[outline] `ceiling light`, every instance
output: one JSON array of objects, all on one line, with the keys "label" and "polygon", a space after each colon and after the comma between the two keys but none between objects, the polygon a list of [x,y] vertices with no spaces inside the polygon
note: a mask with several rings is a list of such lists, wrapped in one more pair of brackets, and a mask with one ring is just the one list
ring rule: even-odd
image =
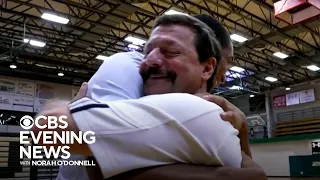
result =
[{"label": "ceiling light", "polygon": [[234,78],[241,78],[241,74],[237,73],[231,73],[230,76]]},{"label": "ceiling light", "polygon": [[54,66],[50,66],[42,64],[37,64],[39,63],[35,64],[36,66],[44,68],[56,69],[56,67]]},{"label": "ceiling light", "polygon": [[143,45],[146,41],[135,37],[129,36],[128,35],[125,39],[125,41],[131,42],[132,44],[137,45]]},{"label": "ceiling light", "polygon": [[53,14],[45,13],[43,14],[42,14],[41,18],[51,21],[63,24],[67,24],[69,21],[69,19],[64,18]]},{"label": "ceiling light", "polygon": [[290,56],[288,56],[288,55],[281,52],[276,52],[274,53],[273,54],[273,55],[279,58],[284,59]]},{"label": "ceiling light", "polygon": [[234,66],[230,68],[230,70],[238,72],[242,72],[246,70],[240,67]]},{"label": "ceiling light", "polygon": [[64,76],[64,73],[60,73],[62,72],[58,73],[58,76]]},{"label": "ceiling light", "polygon": [[108,58],[108,57],[103,55],[99,55],[95,58],[101,60],[107,60]]},{"label": "ceiling light", "polygon": [[28,43],[29,41],[29,39],[23,39],[24,43]]},{"label": "ceiling light", "polygon": [[12,64],[13,65],[8,66],[12,69],[16,69],[17,67],[17,66]]},{"label": "ceiling light", "polygon": [[242,36],[235,34],[233,34],[229,37],[233,40],[241,43],[247,41],[248,39]]},{"label": "ceiling light", "polygon": [[309,65],[311,66],[307,66],[307,70],[308,69],[312,71],[316,71],[320,70],[320,68],[318,66],[314,65]]},{"label": "ceiling light", "polygon": [[30,40],[30,42],[29,43],[34,46],[40,47],[44,47],[46,44],[46,43],[34,40]]},{"label": "ceiling light", "polygon": [[69,55],[76,56],[82,55],[81,54],[81,52],[70,52]]},{"label": "ceiling light", "polygon": [[278,80],[279,79],[277,79],[273,77],[266,77],[265,80],[272,82],[274,82]]},{"label": "ceiling light", "polygon": [[287,91],[291,89],[292,88],[288,87],[284,89],[287,90]]},{"label": "ceiling light", "polygon": [[252,93],[250,96],[251,98],[255,96],[253,95]]},{"label": "ceiling light", "polygon": [[135,50],[139,49],[139,46],[133,44],[129,44],[128,47],[130,49],[134,49]]},{"label": "ceiling light", "polygon": [[168,15],[180,14],[183,15],[188,15],[188,14],[177,11],[173,10],[169,10],[167,11],[163,14]]},{"label": "ceiling light", "polygon": [[244,89],[242,87],[235,85],[233,85],[233,86],[228,89],[237,90]]}]

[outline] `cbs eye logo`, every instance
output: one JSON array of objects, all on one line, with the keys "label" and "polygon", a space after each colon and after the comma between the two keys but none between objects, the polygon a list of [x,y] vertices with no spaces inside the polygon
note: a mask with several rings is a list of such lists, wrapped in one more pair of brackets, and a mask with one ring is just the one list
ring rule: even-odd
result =
[{"label": "cbs eye logo", "polygon": [[23,116],[20,120],[20,125],[23,129],[28,130],[32,128],[34,123],[34,121],[32,117],[27,115]]}]

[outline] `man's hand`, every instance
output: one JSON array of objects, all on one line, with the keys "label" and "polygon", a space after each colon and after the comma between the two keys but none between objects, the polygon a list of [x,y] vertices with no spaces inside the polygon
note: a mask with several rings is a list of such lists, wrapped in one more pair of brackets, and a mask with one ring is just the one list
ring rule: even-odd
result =
[{"label": "man's hand", "polygon": [[241,149],[243,151],[250,157],[251,157],[251,153],[248,140],[248,131],[246,121],[246,117],[244,113],[242,111],[227,100],[225,98],[207,93],[203,94],[194,94],[206,100],[214,103],[221,107],[224,111],[221,115],[220,115],[223,120],[228,121],[233,125],[233,127],[239,131],[239,134]]},{"label": "man's hand", "polygon": [[86,94],[88,87],[88,83],[87,82],[83,82],[77,94],[72,101],[75,101],[80,99],[86,96]]},{"label": "man's hand", "polygon": [[[69,110],[69,103],[68,101],[56,100],[46,104],[36,116],[36,117],[40,115],[47,116],[53,116],[57,117],[61,116],[65,116],[67,117],[68,127],[64,130],[67,131],[71,131],[76,127],[73,121],[69,122],[72,117]],[[38,122],[42,124],[46,124],[48,122],[44,120],[42,120]],[[43,129],[46,130],[48,129]],[[60,130],[59,128],[58,130]]]},{"label": "man's hand", "polygon": [[221,107],[225,112],[221,114],[221,118],[226,121],[228,121],[233,125],[235,129],[239,130],[239,132],[246,128],[246,117],[244,113],[242,111],[227,100],[224,98],[219,96],[208,94],[201,97],[213,103],[214,103]]},{"label": "man's hand", "polygon": [[241,153],[242,155],[242,160],[241,167],[244,168],[252,168],[261,169],[262,171],[261,167],[256,164],[250,157],[246,155],[246,153],[242,151]]},{"label": "man's hand", "polygon": [[[68,123],[68,130],[72,130],[70,131],[77,129],[77,128],[73,120],[68,107],[70,102],[67,101],[55,100],[44,105],[44,106],[41,110],[36,116],[42,115],[47,116],[54,116],[58,117],[63,115],[67,116]],[[85,97],[87,90],[88,86],[87,82],[83,82],[77,94],[72,101],[75,101],[84,97]],[[42,121],[42,123],[46,123],[44,122]]]},{"label": "man's hand", "polygon": [[[69,110],[69,101],[55,100],[54,101],[47,103],[36,116],[36,117],[41,115],[46,116],[54,116],[56,117],[65,116],[68,118],[65,120],[68,124],[67,128],[65,129],[56,128],[55,130],[58,134],[62,135],[62,131],[72,131],[78,134],[79,130]],[[92,154],[89,148],[86,144],[81,144],[76,143],[72,144],[69,144],[70,148],[69,152],[76,154],[90,155]],[[83,97],[85,97],[87,89],[87,83],[83,83],[78,93],[74,99],[72,100],[74,101],[79,99]],[[32,130],[36,135],[41,131],[46,131],[49,129],[39,129],[35,126],[33,126]],[[38,122],[41,125],[48,124],[48,122],[43,120]],[[59,141],[53,146],[61,146],[60,142]]]}]

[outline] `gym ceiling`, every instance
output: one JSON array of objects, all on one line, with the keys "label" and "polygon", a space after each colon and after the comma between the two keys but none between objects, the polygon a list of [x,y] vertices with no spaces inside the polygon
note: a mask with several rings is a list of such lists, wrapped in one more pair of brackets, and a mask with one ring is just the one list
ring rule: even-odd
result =
[{"label": "gym ceiling", "polygon": [[[149,37],[155,18],[160,15],[167,12],[182,12],[190,14],[209,14],[221,21],[231,34],[244,37],[245,42],[240,42],[234,37],[235,55],[233,66],[239,67],[228,70],[227,83],[214,91],[227,97],[234,97],[245,94],[259,93],[269,89],[282,88],[287,88],[292,85],[304,82],[313,81],[320,77],[320,71],[314,71],[316,66],[320,67],[320,22],[319,17],[314,17],[300,23],[292,25],[284,21],[274,18],[274,9],[272,0],[143,0],[138,1],[100,0],[1,0],[0,19],[0,75],[31,79],[79,86],[84,81],[88,81],[98,68],[105,56],[109,56],[115,53],[133,50],[142,51],[143,43]],[[45,12],[47,16],[51,14],[58,16],[52,19],[56,21],[63,16],[62,22],[53,22],[51,17],[45,17]],[[285,59],[274,56],[280,52],[284,53]],[[142,42],[137,42],[134,38],[140,38]]]}]

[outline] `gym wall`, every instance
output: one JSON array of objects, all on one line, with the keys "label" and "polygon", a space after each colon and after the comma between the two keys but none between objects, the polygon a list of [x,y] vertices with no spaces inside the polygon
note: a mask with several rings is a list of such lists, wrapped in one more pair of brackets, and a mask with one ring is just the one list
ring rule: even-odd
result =
[{"label": "gym wall", "polygon": [[54,98],[58,98],[64,100],[71,100],[72,96],[72,89],[78,90],[80,88],[76,86],[75,86],[60,84],[52,83],[41,81],[37,81],[25,79],[10,77],[8,77],[0,76],[0,80],[3,79],[18,82],[16,81],[29,82],[36,84],[44,84],[49,86],[53,88],[54,96]]},{"label": "gym wall", "polygon": [[237,107],[243,112],[247,115],[250,114],[249,98],[249,96],[239,96],[241,97],[237,97],[236,99],[228,99],[231,103]]},{"label": "gym wall", "polygon": [[78,91],[79,87],[59,84],[45,82],[39,81],[25,80],[27,79],[12,78],[0,76],[0,110],[11,110],[29,112],[35,112],[39,105],[39,104],[47,101],[51,99],[71,100]]},{"label": "gym wall", "polygon": [[300,104],[283,107],[272,107],[272,104],[271,106],[272,119],[276,122],[280,121],[293,120],[299,120],[320,117],[320,82],[317,82],[312,84],[310,83],[305,83],[298,86],[293,87],[288,91],[281,89],[275,90],[271,92],[271,103],[272,103],[273,97],[301,91],[310,89],[314,89],[315,99],[316,100],[312,102],[302,103]]},{"label": "gym wall", "polygon": [[[254,161],[258,163],[264,170],[268,176],[293,176],[292,172],[290,172],[290,164],[289,159],[293,157],[300,156],[311,156],[312,152],[312,146],[311,142],[320,140],[320,136],[318,139],[303,140],[285,141],[265,143],[250,144],[250,147]],[[312,163],[303,164],[305,169],[312,168]],[[307,175],[307,173],[302,170],[300,176]]]},{"label": "gym wall", "polygon": [[22,116],[26,115],[30,115],[32,116],[41,109],[44,103],[51,99],[71,100],[78,91],[79,87],[45,82],[39,81],[35,81],[17,78],[13,78],[0,76],[0,133],[17,133],[20,131],[19,122],[17,122]]}]

